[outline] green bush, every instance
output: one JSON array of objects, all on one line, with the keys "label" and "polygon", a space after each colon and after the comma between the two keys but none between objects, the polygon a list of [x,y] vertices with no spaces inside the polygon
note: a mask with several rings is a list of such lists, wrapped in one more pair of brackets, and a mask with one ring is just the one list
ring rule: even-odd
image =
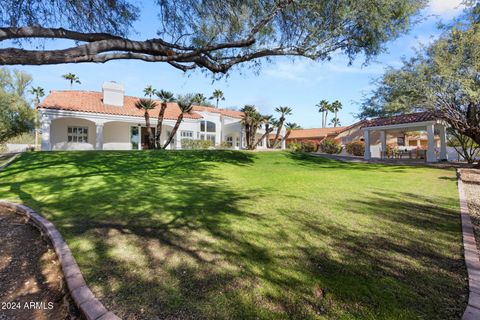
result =
[{"label": "green bush", "polygon": [[302,144],[298,142],[289,142],[287,148],[290,150],[294,152],[300,151],[302,147]]},{"label": "green bush", "polygon": [[310,140],[303,140],[301,144],[301,150],[304,152],[315,152],[318,150],[318,146],[316,141]]},{"label": "green bush", "polygon": [[228,149],[232,148],[231,143],[229,144],[228,142],[224,141],[222,141],[217,147],[216,145],[216,149]]},{"label": "green bush", "polygon": [[208,140],[200,140],[186,139],[182,139],[181,141],[182,149],[193,150],[203,150],[208,149],[213,147],[213,145],[212,141]]},{"label": "green bush", "polygon": [[354,156],[364,156],[365,147],[365,143],[362,141],[355,141],[346,144],[345,148],[348,153]]},{"label": "green bush", "polygon": [[320,151],[330,154],[339,154],[342,150],[342,146],[337,142],[332,139],[323,139],[319,146]]}]

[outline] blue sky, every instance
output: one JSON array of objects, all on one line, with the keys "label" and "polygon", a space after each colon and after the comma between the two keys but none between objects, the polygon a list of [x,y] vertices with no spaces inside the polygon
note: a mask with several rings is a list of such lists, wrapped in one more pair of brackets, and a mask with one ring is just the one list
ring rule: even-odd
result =
[{"label": "blue sky", "polygon": [[[358,112],[358,104],[363,94],[372,89],[372,80],[381,75],[386,66],[399,66],[402,58],[411,56],[420,43],[426,44],[439,34],[437,27],[438,21],[447,22],[461,12],[460,0],[432,0],[429,7],[425,10],[426,20],[414,26],[409,33],[387,45],[388,50],[367,66],[363,66],[361,58],[349,67],[348,62],[343,56],[336,56],[329,62],[313,62],[305,59],[293,61],[285,58],[277,58],[273,64],[265,64],[258,75],[245,69],[242,74],[235,71],[227,78],[212,83],[212,79],[199,72],[184,73],[166,64],[124,60],[107,62],[106,64],[91,64],[40,66],[23,66],[15,67],[31,74],[34,80],[33,85],[43,87],[47,91],[69,89],[69,83],[60,76],[69,72],[75,73],[83,84],[74,86],[74,89],[99,91],[104,81],[112,80],[125,84],[126,95],[141,96],[144,87],[151,84],[158,89],[166,89],[176,93],[201,92],[209,96],[214,89],[221,89],[227,99],[221,103],[221,107],[240,107],[246,104],[255,104],[263,114],[274,114],[275,107],[286,105],[292,107],[294,111],[287,121],[299,123],[304,128],[320,127],[321,117],[315,106],[321,99],[340,100],[344,108],[339,114],[342,125],[347,125],[356,121],[354,114]],[[155,37],[154,27],[157,17],[153,10],[144,6],[141,21],[135,26],[143,38]]]}]

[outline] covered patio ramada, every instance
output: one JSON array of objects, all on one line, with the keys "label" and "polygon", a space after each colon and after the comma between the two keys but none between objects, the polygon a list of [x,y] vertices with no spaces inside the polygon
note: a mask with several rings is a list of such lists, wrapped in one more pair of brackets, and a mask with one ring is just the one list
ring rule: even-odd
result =
[{"label": "covered patio ramada", "polygon": [[[373,119],[366,122],[362,129],[363,130],[365,147],[364,158],[366,161],[376,157],[384,158],[387,148],[387,136],[389,133],[408,132],[426,132],[427,140],[425,162],[435,162],[447,160],[446,129],[448,125],[433,112],[420,112],[416,113]],[[379,152],[373,155],[372,148],[373,143],[378,144]],[[398,148],[408,150],[407,146]],[[439,145],[437,148],[437,139]]]}]

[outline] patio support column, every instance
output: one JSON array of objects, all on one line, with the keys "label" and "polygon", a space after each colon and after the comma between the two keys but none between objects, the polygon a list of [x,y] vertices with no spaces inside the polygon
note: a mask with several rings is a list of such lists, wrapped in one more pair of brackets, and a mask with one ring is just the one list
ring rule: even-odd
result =
[{"label": "patio support column", "polygon": [[381,145],[380,158],[386,157],[386,132],[387,131],[384,130],[380,131],[380,139]]},{"label": "patio support column", "polygon": [[282,139],[281,146],[282,151],[283,150],[286,149],[286,140],[284,139]]},{"label": "patio support column", "polygon": [[96,123],[96,138],[95,142],[96,142],[95,146],[95,150],[103,150],[103,127],[104,127],[103,123],[101,124]]},{"label": "patio support column", "polygon": [[180,148],[181,150],[181,136],[179,131],[178,130],[176,134],[175,135],[175,139],[174,137],[175,143],[175,149],[179,150]]},{"label": "patio support column", "polygon": [[434,129],[434,124],[431,124],[427,125],[427,133],[428,145],[426,158],[427,162],[435,162],[437,161],[435,153],[435,148]]},{"label": "patio support column", "polygon": [[441,126],[438,126],[439,131],[440,143],[440,160],[448,160],[447,148],[446,143],[446,129],[444,125],[439,125]]},{"label": "patio support column", "polygon": [[51,151],[50,134],[51,120],[49,119],[42,119],[41,124],[42,139],[41,144],[41,150],[44,151]]},{"label": "patio support column", "polygon": [[370,142],[370,132],[368,129],[364,129],[364,140],[365,148],[364,155],[364,159],[367,160],[371,159]]},{"label": "patio support column", "polygon": [[262,146],[263,148],[267,148],[267,143],[268,139],[266,135],[266,138],[265,136],[262,142]]}]

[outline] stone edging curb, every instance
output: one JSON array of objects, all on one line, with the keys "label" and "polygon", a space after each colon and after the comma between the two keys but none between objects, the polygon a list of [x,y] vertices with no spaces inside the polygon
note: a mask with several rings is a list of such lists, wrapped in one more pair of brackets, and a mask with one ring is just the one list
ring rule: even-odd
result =
[{"label": "stone edging curb", "polygon": [[468,273],[469,293],[469,298],[467,307],[463,315],[462,320],[471,320],[480,319],[480,260],[475,238],[473,227],[469,213],[467,201],[463,189],[463,183],[461,179],[461,174],[459,170],[457,170],[457,180],[460,204],[463,241],[465,261]]},{"label": "stone edging curb", "polygon": [[39,229],[45,235],[49,238],[59,259],[68,289],[72,298],[79,309],[87,320],[120,320],[114,313],[108,311],[98,299],[96,299],[91,291],[88,287],[74,258],[69,248],[60,233],[51,222],[42,217],[33,210],[23,205],[1,200],[0,201],[0,207],[11,209],[16,213],[27,217],[30,222]]}]

